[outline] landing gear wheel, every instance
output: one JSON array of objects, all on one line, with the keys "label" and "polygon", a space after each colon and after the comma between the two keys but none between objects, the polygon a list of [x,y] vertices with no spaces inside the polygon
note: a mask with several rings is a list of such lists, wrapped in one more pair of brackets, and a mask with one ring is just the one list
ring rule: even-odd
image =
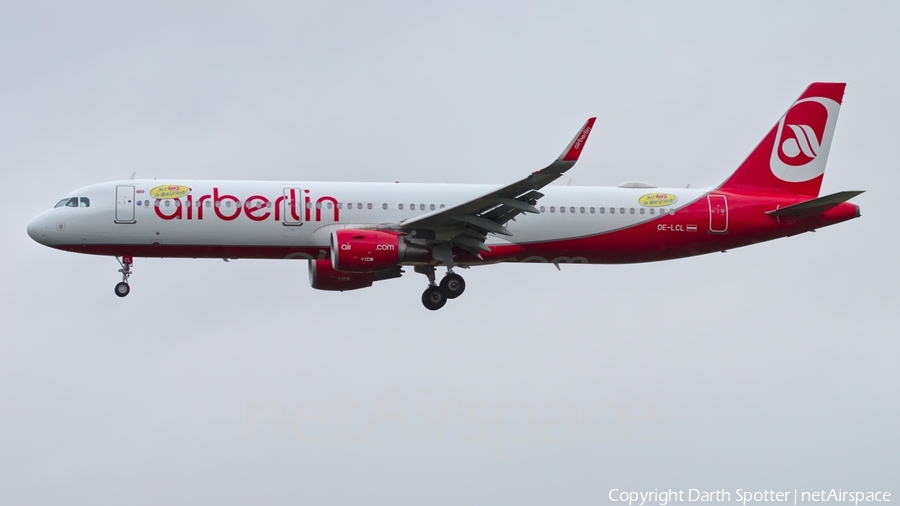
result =
[{"label": "landing gear wheel", "polygon": [[422,303],[428,310],[435,311],[441,308],[446,304],[447,298],[441,289],[434,286],[432,286],[425,290],[422,296]]},{"label": "landing gear wheel", "polygon": [[460,296],[464,292],[466,285],[464,279],[460,275],[453,273],[448,273],[442,280],[439,287],[447,299],[454,299]]},{"label": "landing gear wheel", "polygon": [[133,257],[126,255],[120,259],[116,257],[121,267],[118,272],[122,274],[122,281],[116,285],[114,290],[116,295],[121,298],[127,296],[130,292],[130,287],[128,284],[128,279],[132,273]]},{"label": "landing gear wheel", "polygon": [[127,296],[130,292],[130,286],[124,282],[119,282],[115,287],[115,294],[119,297],[123,297]]}]

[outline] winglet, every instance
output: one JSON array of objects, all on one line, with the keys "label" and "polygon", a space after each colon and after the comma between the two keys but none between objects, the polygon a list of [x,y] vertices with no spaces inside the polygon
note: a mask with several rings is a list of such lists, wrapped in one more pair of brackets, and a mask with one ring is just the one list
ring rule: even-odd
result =
[{"label": "winglet", "polygon": [[595,122],[596,116],[588,119],[585,124],[569,144],[557,160],[558,161],[566,161],[575,162],[579,157],[582,149],[586,142]]}]

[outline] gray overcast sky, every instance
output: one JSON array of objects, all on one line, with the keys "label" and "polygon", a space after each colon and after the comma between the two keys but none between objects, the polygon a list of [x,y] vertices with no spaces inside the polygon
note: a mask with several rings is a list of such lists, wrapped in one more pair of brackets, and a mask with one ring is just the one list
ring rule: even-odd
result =
[{"label": "gray overcast sky", "polygon": [[[0,179],[4,202],[0,366],[0,494],[8,504],[549,504],[606,504],[609,489],[638,490],[703,488],[888,490],[899,495],[897,292],[896,215],[900,6],[883,3],[761,2],[444,2],[4,2],[0,6]],[[131,176],[148,177],[506,183],[553,160],[588,116],[598,115],[597,127],[572,178],[575,185],[614,185],[630,179],[671,186],[718,184],[733,170],[810,81],[844,79],[848,84],[822,193],[861,188],[862,219],[803,235],[721,254],[655,264],[619,266],[506,265],[467,271],[468,293],[436,314],[420,307],[424,277],[412,274],[356,292],[324,293],[309,289],[305,262],[138,259],[129,298],[115,298],[116,261],[64,253],[36,245],[24,232],[28,220],[80,185]]]}]

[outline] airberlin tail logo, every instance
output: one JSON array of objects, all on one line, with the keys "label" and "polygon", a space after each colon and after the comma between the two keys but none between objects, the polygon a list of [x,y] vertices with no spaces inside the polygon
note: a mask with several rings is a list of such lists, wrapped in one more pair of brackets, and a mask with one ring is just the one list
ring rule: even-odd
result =
[{"label": "airberlin tail logo", "polygon": [[782,154],[791,159],[795,159],[802,155],[810,160],[816,157],[819,150],[821,149],[820,142],[811,126],[807,125],[798,125],[788,124],[787,126],[792,132],[795,137],[785,139],[781,146]]},{"label": "airberlin tail logo", "polygon": [[778,124],[770,162],[770,167],[774,175],[786,182],[801,182],[811,180],[824,172],[828,152],[840,105],[835,101],[822,97],[811,97],[796,102],[788,111]]}]

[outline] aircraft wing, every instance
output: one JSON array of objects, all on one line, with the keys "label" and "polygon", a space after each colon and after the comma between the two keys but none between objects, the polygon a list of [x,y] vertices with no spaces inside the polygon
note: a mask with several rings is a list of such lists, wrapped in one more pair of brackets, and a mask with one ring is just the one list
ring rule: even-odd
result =
[{"label": "aircraft wing", "polygon": [[433,232],[433,236],[428,238],[437,241],[447,241],[458,247],[480,256],[480,251],[490,250],[483,245],[488,233],[510,236],[512,235],[504,225],[521,213],[539,213],[534,205],[543,195],[539,190],[559,178],[576,163],[592,129],[596,118],[591,117],[583,126],[558,158],[548,166],[533,173],[523,179],[474,199],[467,202],[414,217],[401,222],[398,227],[402,231],[416,231],[417,237],[431,236],[432,234],[419,234],[419,231]]}]

